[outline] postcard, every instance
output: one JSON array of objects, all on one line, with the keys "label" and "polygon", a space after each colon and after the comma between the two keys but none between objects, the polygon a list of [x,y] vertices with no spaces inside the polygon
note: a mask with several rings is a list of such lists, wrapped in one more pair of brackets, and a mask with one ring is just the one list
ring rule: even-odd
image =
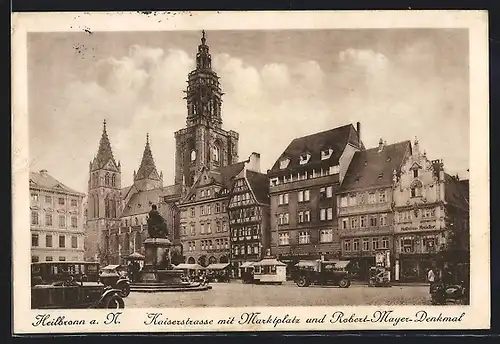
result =
[{"label": "postcard", "polygon": [[293,12],[267,12],[14,13],[12,22],[13,302],[14,334],[126,333],[244,331],[487,329],[490,325],[489,224],[489,136],[487,11],[361,11]]}]

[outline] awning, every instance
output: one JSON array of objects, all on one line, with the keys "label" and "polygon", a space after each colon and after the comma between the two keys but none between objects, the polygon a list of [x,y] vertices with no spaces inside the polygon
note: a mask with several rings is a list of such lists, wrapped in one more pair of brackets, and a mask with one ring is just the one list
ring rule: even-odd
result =
[{"label": "awning", "polygon": [[240,268],[248,268],[253,267],[254,263],[255,262],[246,262],[242,263],[239,267]]},{"label": "awning", "polygon": [[121,265],[109,265],[103,268],[101,269],[104,270],[114,270],[121,267]]},{"label": "awning", "polygon": [[135,252],[127,256],[122,257],[125,259],[134,260],[143,260],[146,258],[143,255],[137,252]]},{"label": "awning", "polygon": [[221,270],[229,266],[229,263],[215,263],[213,264],[209,264],[211,265],[207,266],[207,269],[217,270]]},{"label": "awning", "polygon": [[260,261],[253,264],[253,266],[286,266],[286,264],[281,262],[276,259],[264,259]]},{"label": "awning", "polygon": [[198,264],[191,264],[181,263],[176,266],[174,266],[174,269],[183,269],[198,270],[202,270],[206,269],[202,266]]},{"label": "awning", "polygon": [[350,261],[344,260],[328,260],[330,261],[325,261],[325,263],[330,263],[335,265],[335,268],[342,269],[344,269],[349,265]]},{"label": "awning", "polygon": [[312,268],[316,267],[317,264],[316,261],[300,261],[296,264],[294,265],[297,267],[312,267]]}]

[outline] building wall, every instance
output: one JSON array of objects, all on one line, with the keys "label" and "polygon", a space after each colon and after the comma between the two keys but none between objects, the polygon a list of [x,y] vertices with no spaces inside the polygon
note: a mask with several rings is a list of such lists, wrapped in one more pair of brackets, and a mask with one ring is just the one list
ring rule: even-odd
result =
[{"label": "building wall", "polygon": [[[68,261],[73,260],[80,261],[84,261],[84,242],[85,234],[84,225],[83,194],[70,194],[56,190],[42,189],[30,187],[31,199],[31,222],[32,245],[31,249],[32,261],[52,261],[64,260]],[[63,199],[64,204],[60,204],[60,199]],[[35,213],[38,220],[35,220]]]},{"label": "building wall", "polygon": [[375,257],[375,252],[379,249],[390,249],[393,254],[392,236],[393,236],[394,217],[392,209],[393,195],[392,186],[366,189],[340,193],[337,196],[338,225],[340,229],[340,235],[342,239],[342,257],[348,258],[361,257]]},{"label": "building wall", "polygon": [[[190,263],[194,260],[197,263],[202,263],[206,265],[211,262],[221,262],[229,261],[230,253],[230,239],[229,220],[227,210],[228,196],[223,197],[211,198],[204,201],[179,204],[180,218],[180,241],[183,247],[183,253],[186,258],[186,263]],[[217,223],[220,223],[220,232],[217,231]],[[204,233],[201,232],[202,223],[204,227]],[[210,223],[210,233],[208,233],[208,226]],[[216,211],[218,208],[217,203],[220,207],[220,211]],[[208,215],[207,209],[211,209]],[[202,216],[202,206],[204,212]],[[204,189],[198,189],[199,192]],[[191,231],[193,227],[194,233]],[[219,244],[217,249],[217,243]]]},{"label": "building wall", "polygon": [[[271,250],[272,254],[292,259],[311,258],[316,258],[322,255],[337,255],[340,250],[337,221],[335,193],[338,189],[338,173],[309,179],[282,183],[276,186],[270,185],[270,217],[271,239]],[[320,209],[328,209],[331,208],[331,219],[320,220]],[[299,224],[299,212],[309,211],[310,219]],[[299,192],[309,190],[309,201],[299,202]],[[330,241],[320,242],[321,231],[331,231]],[[309,243],[299,243],[300,232],[309,233]],[[331,197],[322,197],[321,188],[332,187]],[[288,214],[288,224],[280,224],[280,214]],[[288,204],[279,204],[281,195],[288,194]],[[279,239],[280,235],[287,235],[283,233],[288,233],[288,244],[284,241]],[[307,238],[303,237],[304,242],[307,242]]]}]

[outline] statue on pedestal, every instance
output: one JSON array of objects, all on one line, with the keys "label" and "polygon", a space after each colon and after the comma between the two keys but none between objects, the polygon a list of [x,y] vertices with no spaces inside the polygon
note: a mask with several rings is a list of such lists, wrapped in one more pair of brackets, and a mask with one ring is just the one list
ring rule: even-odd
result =
[{"label": "statue on pedestal", "polygon": [[157,210],[157,206],[153,204],[151,210],[148,215],[147,223],[148,229],[148,234],[150,238],[167,238],[168,234],[168,231],[165,219],[161,215]]}]

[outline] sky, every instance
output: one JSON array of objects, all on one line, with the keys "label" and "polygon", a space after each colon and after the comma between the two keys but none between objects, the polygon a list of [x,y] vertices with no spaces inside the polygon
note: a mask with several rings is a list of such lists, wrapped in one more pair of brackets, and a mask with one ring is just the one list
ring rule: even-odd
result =
[{"label": "sky", "polygon": [[[262,172],[266,172],[294,138],[359,121],[361,125],[361,137],[366,147],[374,147],[382,137],[388,144],[418,138],[420,146],[430,159],[442,159],[449,173],[468,179],[469,159],[469,110],[468,31],[460,29],[335,29],[331,30],[231,31],[207,31],[206,35],[212,58],[212,67],[218,73],[224,94],[222,108],[223,128],[240,132],[239,158],[245,161],[252,152],[260,152]],[[157,169],[163,172],[165,185],[173,184],[175,145],[174,132],[184,127],[187,113],[184,97],[187,75],[195,66],[194,60],[201,35],[199,31],[167,31],[163,32],[113,32],[29,33],[28,38],[29,159],[32,172],[44,169],[61,182],[81,192],[87,192],[89,163],[97,152],[105,118],[114,156],[122,165],[122,186],[132,185],[133,171],[138,169],[148,133]]]}]

